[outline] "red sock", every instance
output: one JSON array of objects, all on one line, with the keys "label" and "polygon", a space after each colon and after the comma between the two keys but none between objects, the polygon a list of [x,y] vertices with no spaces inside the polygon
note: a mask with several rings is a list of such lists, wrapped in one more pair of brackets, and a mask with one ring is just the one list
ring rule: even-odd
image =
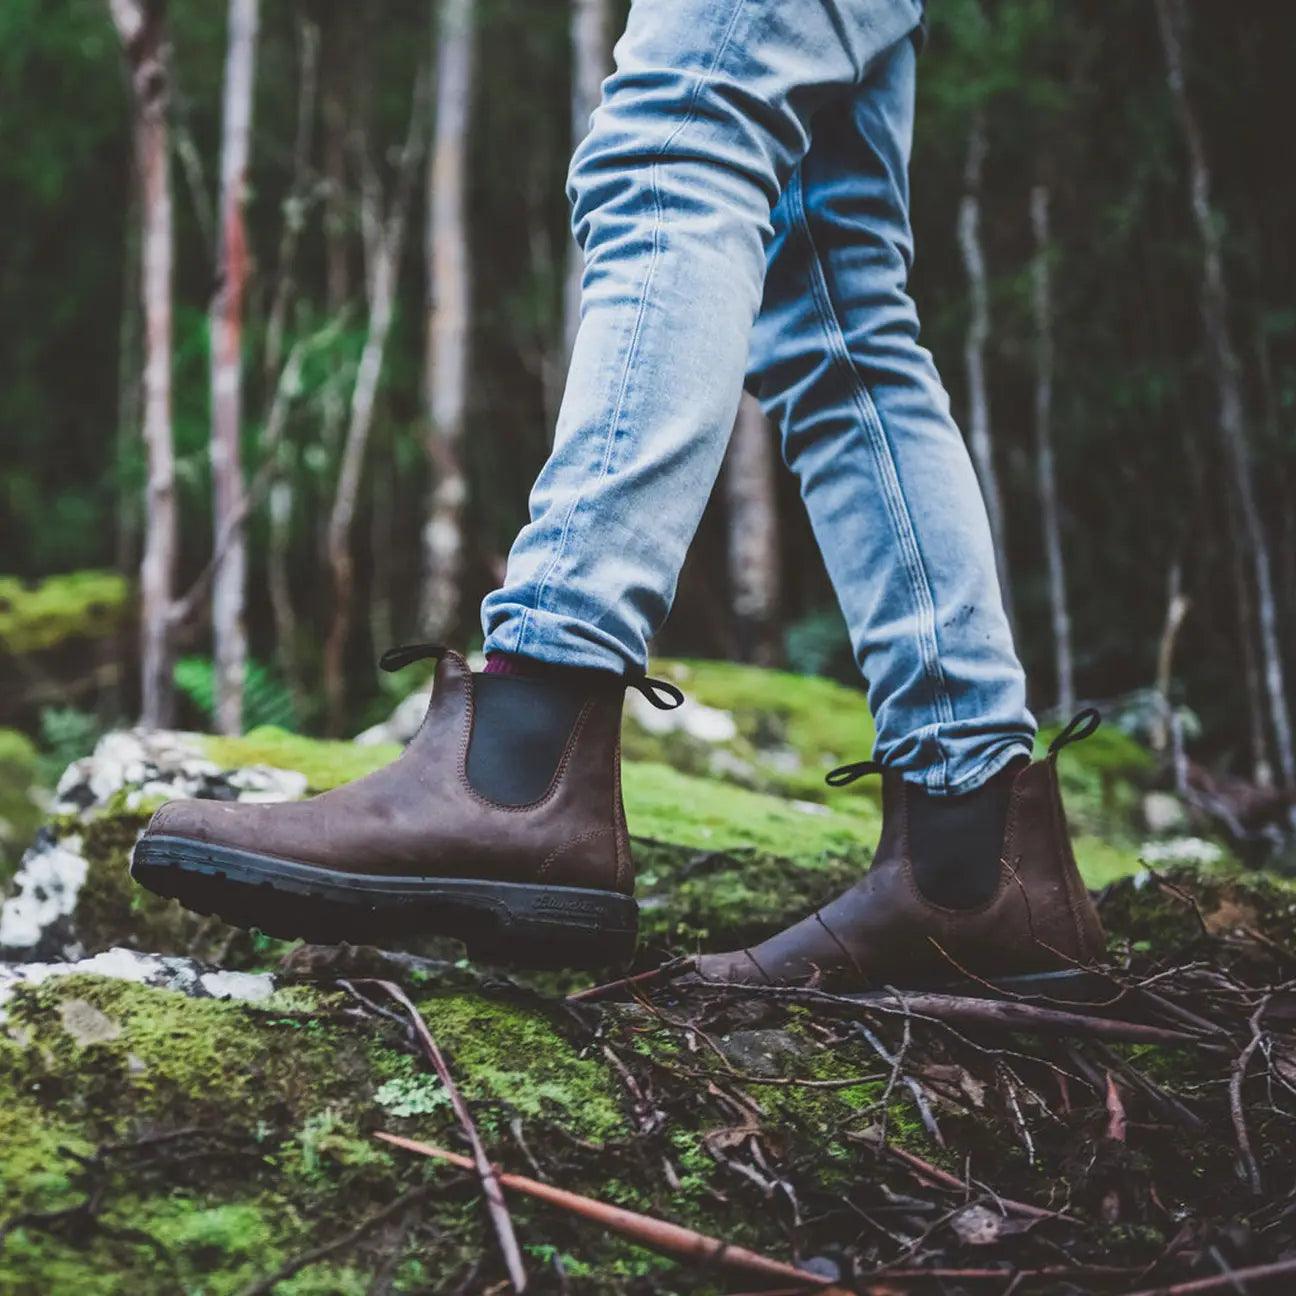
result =
[{"label": "red sock", "polygon": [[621,677],[611,672],[588,668],[566,666],[553,664],[511,653],[493,652],[487,654],[483,674],[500,675],[574,683],[587,687],[592,684],[621,683]]}]

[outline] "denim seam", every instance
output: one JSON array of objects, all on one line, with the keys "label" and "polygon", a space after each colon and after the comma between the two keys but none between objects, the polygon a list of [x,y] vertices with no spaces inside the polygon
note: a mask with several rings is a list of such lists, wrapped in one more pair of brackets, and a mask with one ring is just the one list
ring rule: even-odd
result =
[{"label": "denim seam", "polygon": [[[603,455],[595,485],[601,484],[608,474],[633,371],[647,305],[659,258],[661,233],[664,221],[664,211],[658,180],[659,166],[683,132],[695,119],[698,102],[704,89],[713,81],[720,64],[727,52],[740,16],[746,7],[747,0],[735,0],[732,13],[721,40],[710,63],[702,73],[697,74],[685,114],[654,155],[649,174],[654,207],[652,249],[641,287],[634,326],[630,339],[613,414],[606,431]],[[581,491],[574,499],[567,512],[555,551],[537,586],[533,608],[524,608],[517,630],[515,652],[521,654],[533,611],[541,611],[549,582],[561,559],[578,510],[587,497],[587,491]]]},{"label": "denim seam", "polygon": [[[788,185],[793,219],[809,250],[810,282],[821,325],[834,362],[846,373],[879,475],[887,514],[900,548],[903,563],[918,616],[918,640],[925,674],[932,686],[938,714],[944,723],[954,720],[952,704],[941,665],[935,627],[935,610],[930,585],[910,514],[900,482],[884,424],[846,345],[844,332],[828,291],[827,279],[804,205],[802,173],[799,168]],[[948,783],[948,756],[939,738],[935,739],[940,758],[939,774],[925,780],[927,787],[945,787]]]}]

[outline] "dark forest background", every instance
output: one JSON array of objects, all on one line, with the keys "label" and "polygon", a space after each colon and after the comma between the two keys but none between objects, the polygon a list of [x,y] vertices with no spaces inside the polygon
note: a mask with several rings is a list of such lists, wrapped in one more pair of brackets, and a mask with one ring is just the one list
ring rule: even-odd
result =
[{"label": "dark forest background", "polygon": [[[107,0],[8,0],[0,9],[0,542],[0,650],[9,660],[0,721],[33,731],[84,713],[98,726],[135,717],[235,727],[271,720],[308,730],[352,732],[390,706],[372,662],[386,645],[430,633],[469,645],[479,638],[477,602],[497,577],[546,448],[561,382],[568,247],[564,177],[583,86],[607,55],[621,7],[584,0],[317,0],[260,5],[245,204],[247,279],[241,318],[242,398],[237,473],[248,492],[246,605],[212,618],[212,323],[232,273],[220,191],[231,6],[138,4],[145,42],[125,49]],[[1167,695],[1190,716],[1189,737],[1204,759],[1249,777],[1292,782],[1287,705],[1296,644],[1296,171],[1289,156],[1296,111],[1296,6],[1275,4],[931,0],[914,155],[915,295],[961,424],[981,437],[978,465],[1002,496],[1002,555],[1035,704]],[[704,520],[659,652],[755,659],[850,678],[844,630],[773,432],[747,417],[745,461],[737,452]],[[164,645],[165,696],[141,700],[139,638],[152,612],[135,598],[150,518],[142,375],[148,343],[140,264],[148,198],[138,179],[139,57],[157,55],[167,83],[160,113],[174,214],[172,426],[177,545]],[[404,191],[408,204],[381,373],[343,545],[353,565],[349,620],[339,631],[337,497],[362,351],[374,340],[374,268]],[[463,394],[428,350],[435,313],[468,340]],[[241,691],[210,664],[234,626],[246,627]],[[466,307],[428,289],[433,264],[470,290]],[[88,636],[82,599],[114,608],[109,638]],[[433,514],[455,539],[438,552],[421,539]],[[120,572],[124,584],[97,577],[50,585],[62,573]]]}]

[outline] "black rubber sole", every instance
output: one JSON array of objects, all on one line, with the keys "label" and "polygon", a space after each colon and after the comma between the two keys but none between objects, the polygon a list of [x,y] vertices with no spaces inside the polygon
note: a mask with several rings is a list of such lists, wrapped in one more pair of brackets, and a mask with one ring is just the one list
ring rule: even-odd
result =
[{"label": "black rubber sole", "polygon": [[626,966],[634,955],[639,910],[632,897],[610,891],[462,878],[396,877],[348,873],[176,836],[155,834],[142,837],[133,851],[131,875],[139,884],[196,912],[219,917],[231,925],[286,939],[300,938],[313,943],[377,943],[397,937],[444,935],[462,941],[473,959],[517,967],[595,969]]}]

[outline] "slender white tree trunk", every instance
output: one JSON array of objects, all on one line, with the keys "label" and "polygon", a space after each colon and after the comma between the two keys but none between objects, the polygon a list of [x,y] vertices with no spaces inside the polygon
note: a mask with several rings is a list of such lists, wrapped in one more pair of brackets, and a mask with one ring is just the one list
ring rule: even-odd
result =
[{"label": "slender white tree trunk", "polygon": [[1035,425],[1037,484],[1039,492],[1055,658],[1056,697],[1058,710],[1065,716],[1076,709],[1071,628],[1064,563],[1052,428],[1054,361],[1052,288],[1049,260],[1050,252],[1049,189],[1037,184],[1031,191],[1030,210],[1036,250],[1032,277],[1036,343]]},{"label": "slender white tree trunk", "polygon": [[463,513],[468,490],[462,460],[462,442],[468,394],[472,300],[472,275],[468,230],[466,152],[473,88],[474,0],[441,0],[437,48],[437,75],[434,137],[428,181],[425,251],[429,295],[424,372],[424,391],[432,485],[423,538],[424,577],[421,619],[424,631],[432,638],[442,638],[453,629],[460,602],[463,559]]},{"label": "slender white tree trunk", "polygon": [[741,659],[761,665],[776,665],[781,655],[777,637],[780,596],[779,529],[776,468],[773,433],[756,400],[744,392],[722,470],[722,486],[727,508],[729,588]]},{"label": "slender white tree trunk", "polygon": [[141,725],[161,728],[174,722],[173,642],[171,615],[177,557],[177,525],[171,399],[174,226],[169,159],[170,52],[163,0],[146,5],[139,0],[109,0],[110,12],[125,51],[131,80],[134,150],[139,179],[141,293],[144,321],[144,356],[142,382],[142,431],[147,461],[145,533],[140,572]]},{"label": "slender white tree trunk", "polygon": [[401,155],[394,194],[385,212],[377,176],[367,176],[362,197],[362,223],[367,242],[368,325],[352,392],[338,480],[326,531],[326,546],[332,577],[334,601],[333,615],[324,650],[324,680],[331,732],[340,733],[344,718],[345,696],[344,659],[353,618],[354,567],[351,549],[354,521],[373,415],[394,310],[396,286],[416,165],[422,150],[426,78],[421,72],[415,87],[409,127]]},{"label": "slender white tree trunk", "polygon": [[250,270],[245,211],[255,77],[255,58],[259,15],[258,0],[229,0],[224,89],[217,259],[217,287],[210,310],[211,456],[215,544],[223,544],[212,579],[215,699],[214,720],[219,733],[240,734],[243,726],[243,698],[247,656],[245,620],[246,540],[243,473],[241,456],[242,344],[245,295]]},{"label": "slender white tree trunk", "polygon": [[[611,71],[610,0],[572,0],[571,21],[571,140],[573,151],[589,130],[590,118],[600,101],[602,82]],[[564,357],[570,358],[580,320],[580,304],[583,273],[583,255],[575,240],[568,238],[568,259],[564,293]]]},{"label": "slender white tree trunk", "polygon": [[968,388],[968,442],[987,508],[1003,601],[1010,623],[1014,621],[1012,594],[1007,565],[1006,528],[1001,492],[994,460],[989,391],[986,370],[986,351],[990,334],[990,318],[988,280],[980,229],[983,168],[987,145],[984,117],[979,111],[973,117],[969,133],[963,192],[958,213],[958,238],[969,286],[971,311],[965,339],[964,356]]},{"label": "slender white tree trunk", "polygon": [[1287,787],[1296,783],[1296,758],[1284,676],[1270,553],[1256,492],[1241,386],[1241,366],[1229,332],[1229,297],[1223,262],[1222,231],[1211,206],[1211,178],[1200,128],[1188,94],[1184,65],[1186,14],[1181,0],[1156,0],[1168,81],[1188,154],[1191,210],[1202,246],[1203,269],[1200,305],[1218,403],[1218,423],[1226,463],[1237,502],[1255,584],[1261,666],[1281,780]]}]

